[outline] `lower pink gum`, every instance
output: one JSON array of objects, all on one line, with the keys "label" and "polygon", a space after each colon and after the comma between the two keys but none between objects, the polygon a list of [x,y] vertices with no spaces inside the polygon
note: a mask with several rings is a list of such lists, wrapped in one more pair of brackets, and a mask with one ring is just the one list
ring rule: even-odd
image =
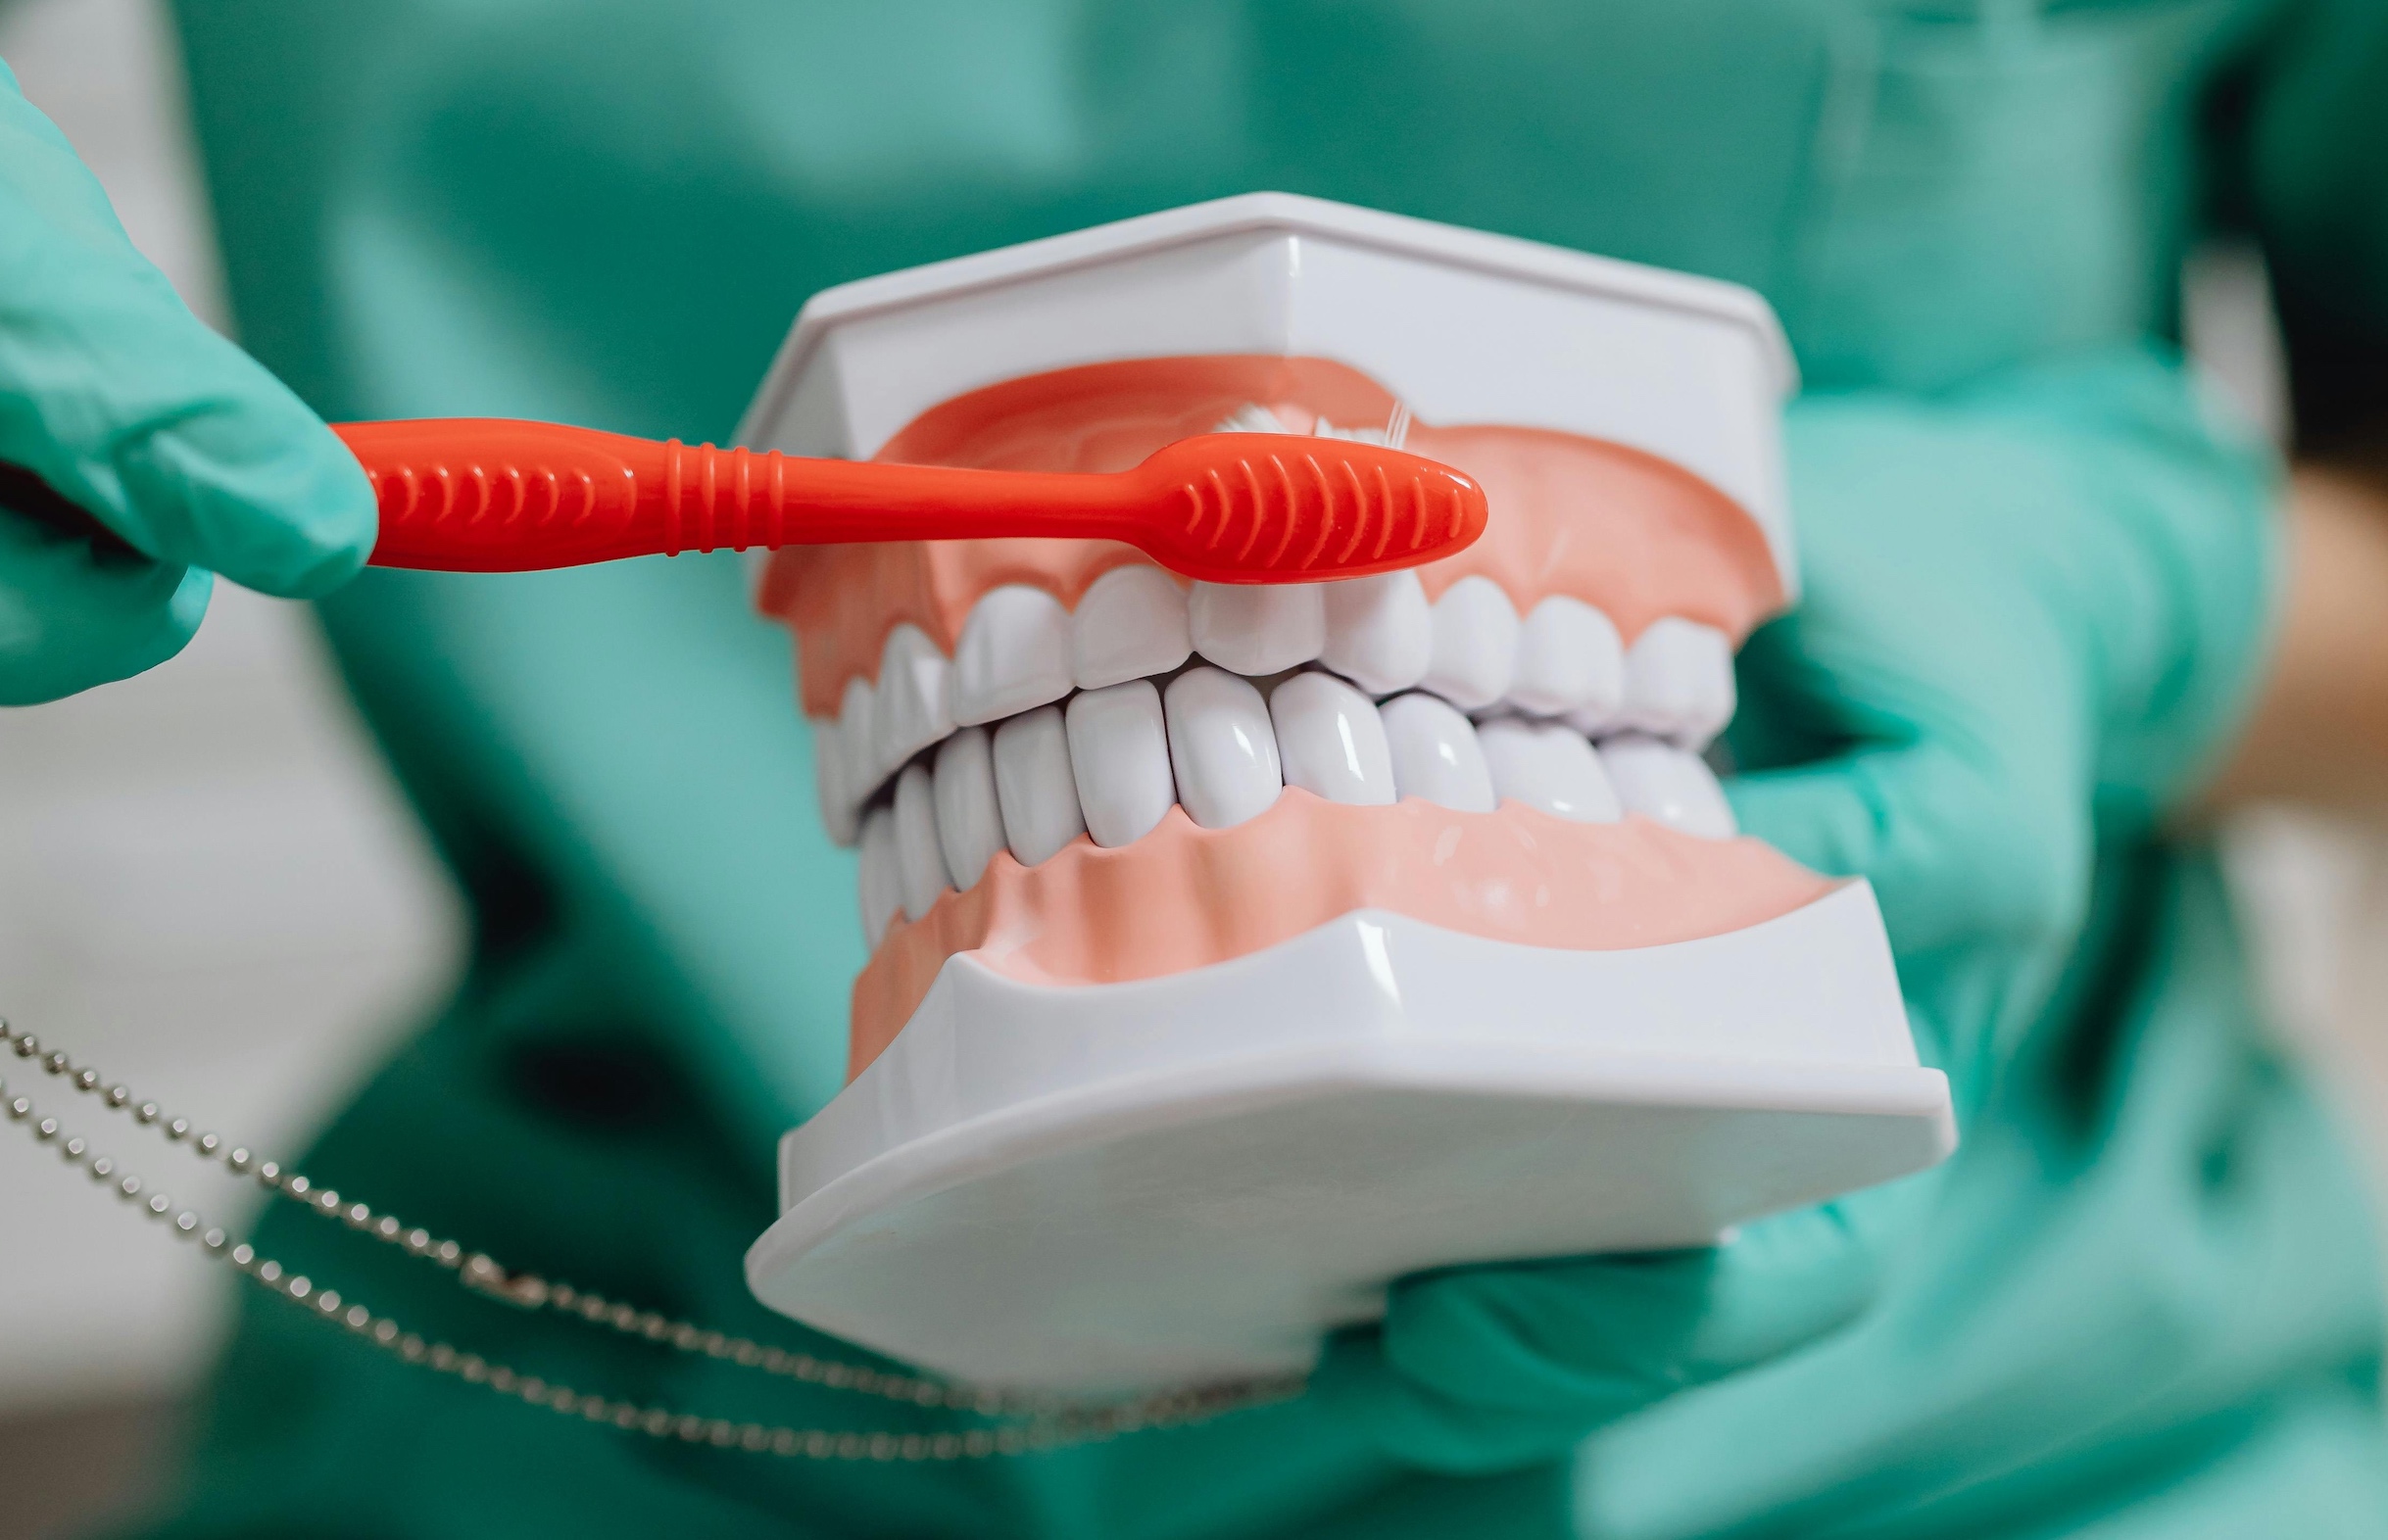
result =
[{"label": "lower pink gum", "polygon": [[1230,830],[1202,830],[1173,806],[1153,832],[1126,847],[1102,848],[1084,838],[1033,869],[1000,852],[968,893],[946,892],[919,923],[898,920],[853,986],[849,1079],[881,1053],[919,1005],[948,957],[963,951],[1015,980],[1051,985],[1109,983],[1166,975],[1252,953],[1359,908],[1381,908],[1477,937],[1547,947],[1610,951],[1722,935],[1799,909],[1837,886],[1754,840],[1703,841],[1635,817],[1614,824],[1576,824],[1510,802],[1491,814],[1459,813],[1413,797],[1389,807],[1350,807],[1289,788],[1267,813]]}]

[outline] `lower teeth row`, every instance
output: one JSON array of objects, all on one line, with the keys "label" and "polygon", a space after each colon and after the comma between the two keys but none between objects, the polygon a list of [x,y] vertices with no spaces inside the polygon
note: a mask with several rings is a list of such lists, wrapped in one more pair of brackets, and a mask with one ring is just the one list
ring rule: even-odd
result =
[{"label": "lower teeth row", "polygon": [[1506,715],[1477,724],[1436,696],[1414,691],[1379,703],[1334,675],[1313,669],[1260,682],[1199,664],[1161,682],[1141,679],[1081,693],[987,727],[965,727],[905,767],[862,818],[859,838],[861,909],[866,937],[875,949],[898,912],[918,921],[948,889],[969,890],[999,851],[1037,866],[1085,833],[1097,846],[1124,846],[1150,832],[1174,804],[1202,828],[1229,828],[1266,811],[1288,785],[1347,805],[1384,805],[1411,795],[1459,811],[1488,812],[1507,799],[1579,822],[1609,822],[1632,812],[1699,837],[1729,838],[1736,829],[1714,774],[1695,752],[1657,739],[1625,732],[1594,743],[1567,724]]}]

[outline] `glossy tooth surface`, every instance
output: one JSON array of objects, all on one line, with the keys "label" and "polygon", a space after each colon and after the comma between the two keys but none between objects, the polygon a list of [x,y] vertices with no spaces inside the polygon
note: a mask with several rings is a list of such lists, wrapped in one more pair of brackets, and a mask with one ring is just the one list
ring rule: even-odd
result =
[{"label": "glossy tooth surface", "polygon": [[1006,846],[994,765],[992,733],[981,725],[962,728],[939,747],[935,758],[934,787],[937,829],[946,869],[957,889],[965,890],[977,884],[992,857]]},{"label": "glossy tooth surface", "polygon": [[1324,584],[1216,584],[1196,582],[1189,599],[1189,619],[1193,646],[1205,659],[1235,673],[1257,677],[1290,668],[1317,657],[1325,642]]},{"label": "glossy tooth surface", "polygon": [[868,947],[877,949],[902,902],[902,888],[893,809],[883,805],[872,810],[861,822],[858,839],[858,890],[862,923]]},{"label": "glossy tooth surface", "polygon": [[1051,857],[1086,830],[1061,708],[1049,704],[1005,721],[993,734],[992,758],[1003,831],[1012,853],[1021,864],[1033,867]]},{"label": "glossy tooth surface", "polygon": [[838,724],[834,719],[809,719],[808,726],[812,737],[819,814],[825,829],[836,844],[852,847],[858,834],[858,813],[853,799],[846,792],[847,761]]},{"label": "glossy tooth surface", "polygon": [[1325,639],[1318,659],[1370,694],[1382,697],[1412,687],[1424,677],[1431,660],[1434,643],[1432,610],[1416,573],[1407,569],[1323,585]]},{"label": "glossy tooth surface", "polygon": [[1196,666],[1170,682],[1164,699],[1169,755],[1177,795],[1194,824],[1207,828],[1228,828],[1242,823],[1273,806],[1284,781],[1268,704],[1250,682],[1216,668]]},{"label": "glossy tooth surface", "polygon": [[1163,709],[1159,694],[1149,682],[1142,679],[1075,695],[1065,707],[1069,753],[1087,832],[1097,845],[1127,845],[1152,829],[1176,800]]},{"label": "glossy tooth surface", "polygon": [[1610,740],[1599,746],[1599,756],[1626,813],[1642,815],[1681,832],[1710,839],[1730,839],[1738,833],[1736,819],[1716,778],[1699,755],[1674,745],[1634,735]]},{"label": "glossy tooth surface", "polygon": [[1415,796],[1462,812],[1491,812],[1498,805],[1491,777],[1476,729],[1459,710],[1432,695],[1413,692],[1386,701],[1379,712],[1387,740],[1395,792],[1401,797]]},{"label": "glossy tooth surface", "polygon": [[1589,744],[1582,735],[1561,724],[1535,723],[1512,717],[1482,724],[1477,734],[1498,797],[1519,801],[1556,816],[1583,822],[1612,822],[1622,817],[1618,798]]},{"label": "glossy tooth surface", "polygon": [[1095,689],[1175,670],[1193,650],[1186,592],[1159,567],[1136,563],[1115,568],[1099,576],[1083,595],[1072,616],[1072,669],[1075,684],[1082,689]]},{"label": "glossy tooth surface", "polygon": [[1521,626],[1506,594],[1490,579],[1475,574],[1454,582],[1434,604],[1432,615],[1433,645],[1430,664],[1421,686],[1464,709],[1473,710],[1497,702],[1510,687]]},{"label": "glossy tooth surface", "polygon": [[1602,611],[1567,596],[1551,596],[1539,602],[1521,624],[1514,672],[1506,698],[1511,704],[1535,715],[1581,717],[1584,722],[1604,722],[1614,717],[1622,701],[1624,685],[1624,650],[1616,628]]},{"label": "glossy tooth surface", "polygon": [[858,676],[849,679],[842,694],[838,738],[844,764],[841,792],[856,812],[878,784],[875,739],[875,694],[869,682]]},{"label": "glossy tooth surface", "polygon": [[1333,675],[1308,671],[1282,682],[1268,698],[1285,781],[1332,801],[1360,805],[1390,805],[1396,794],[1390,747],[1378,706],[1365,695]]},{"label": "glossy tooth surface", "polygon": [[1627,653],[1624,702],[1616,726],[1659,736],[1693,748],[1704,746],[1730,719],[1736,704],[1730,642],[1724,633],[1712,627],[1670,615],[1650,623]]},{"label": "glossy tooth surface", "polygon": [[925,917],[941,892],[950,886],[940,845],[932,777],[927,766],[918,762],[908,765],[898,778],[893,808],[894,812],[900,889],[904,912],[913,922]]},{"label": "glossy tooth surface", "polygon": [[873,787],[912,755],[947,736],[953,728],[950,699],[950,663],[927,635],[916,627],[904,622],[892,628],[884,644],[880,671],[873,690],[874,759]]},{"label": "glossy tooth surface", "polygon": [[962,630],[951,667],[951,713],[955,724],[986,724],[1062,698],[1073,687],[1071,615],[1050,594],[1033,586],[1014,584],[992,589],[975,602]]}]

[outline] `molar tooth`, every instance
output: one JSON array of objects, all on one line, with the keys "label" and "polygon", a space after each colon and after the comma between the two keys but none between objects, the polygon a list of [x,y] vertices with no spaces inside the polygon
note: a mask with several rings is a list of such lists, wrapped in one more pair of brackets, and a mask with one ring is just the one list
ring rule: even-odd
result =
[{"label": "molar tooth", "polygon": [[1457,710],[1435,696],[1411,692],[1384,703],[1379,714],[1387,738],[1395,792],[1402,797],[1416,796],[1447,808],[1471,812],[1492,812],[1498,803],[1476,728]]},{"label": "molar tooth", "polygon": [[954,727],[950,701],[950,662],[919,627],[904,622],[892,628],[884,645],[878,678],[873,690],[874,759],[873,787],[917,752],[949,735]]},{"label": "molar tooth", "polygon": [[993,734],[993,765],[1002,828],[1015,857],[1023,866],[1035,866],[1051,857],[1086,831],[1062,709],[1048,704],[1005,721]]},{"label": "molar tooth", "polygon": [[907,765],[898,778],[893,807],[899,882],[904,913],[915,922],[925,917],[939,895],[950,886],[941,850],[931,774],[926,765],[916,762]]},{"label": "molar tooth", "polygon": [[1553,815],[1583,822],[1612,822],[1622,817],[1618,798],[1589,744],[1584,737],[1562,724],[1535,723],[1516,718],[1504,718],[1483,724],[1478,735],[1497,794]]},{"label": "molar tooth", "polygon": [[1622,701],[1624,687],[1624,650],[1616,627],[1602,611],[1569,596],[1549,596],[1537,603],[1521,626],[1514,674],[1507,693],[1508,701],[1528,713],[1544,716],[1567,715],[1583,731],[1583,720],[1603,723],[1614,717]]},{"label": "molar tooth", "polygon": [[1406,569],[1324,585],[1325,641],[1319,655],[1322,663],[1379,698],[1412,687],[1425,675],[1433,654],[1434,637],[1432,611],[1415,571]]},{"label": "molar tooth", "polygon": [[875,742],[875,693],[869,681],[857,676],[847,681],[842,695],[838,739],[844,762],[841,791],[850,808],[856,814],[880,782]]},{"label": "molar tooth", "polygon": [[1692,621],[1668,615],[1651,622],[1627,652],[1623,707],[1614,725],[1660,736],[1694,749],[1705,746],[1730,720],[1736,704],[1730,642],[1721,630]]},{"label": "molar tooth", "polygon": [[1082,689],[1097,689],[1138,678],[1169,673],[1185,661],[1193,650],[1186,593],[1159,566],[1133,563],[1106,571],[1086,590],[1072,617],[1072,670],[1075,684]]},{"label": "molar tooth", "polygon": [[859,833],[858,892],[862,923],[869,949],[877,949],[902,900],[894,811],[882,804],[862,819]]},{"label": "molar tooth", "polygon": [[1730,839],[1738,833],[1736,819],[1715,776],[1698,755],[1676,746],[1636,735],[1611,739],[1599,746],[1598,755],[1626,812],[1642,815],[1681,832],[1710,839]]},{"label": "molar tooth", "polygon": [[973,605],[957,644],[951,679],[951,715],[956,724],[973,725],[998,720],[1063,698],[1073,688],[1071,616],[1055,598],[1038,587],[1011,583],[989,591]]},{"label": "molar tooth", "polygon": [[1074,696],[1065,707],[1069,752],[1087,831],[1097,844],[1110,847],[1131,843],[1154,827],[1177,799],[1169,760],[1169,745],[1160,696],[1149,681],[1140,679]]},{"label": "molar tooth", "polygon": [[1455,581],[1433,605],[1433,657],[1421,682],[1424,687],[1468,711],[1487,706],[1500,699],[1511,684],[1520,628],[1516,613],[1505,593],[1489,578],[1473,574]]},{"label": "molar tooth", "polygon": [[[1330,674],[1310,672],[1288,678],[1270,695],[1268,703],[1286,782],[1336,802],[1363,805],[1389,805],[1395,800],[1395,779],[1387,731],[1377,706],[1363,694]],[[1178,776],[1183,787],[1186,777],[1182,765]]]},{"label": "molar tooth", "polygon": [[1270,707],[1250,682],[1214,667],[1194,667],[1170,682],[1164,699],[1168,747],[1178,797],[1194,823],[1205,828],[1231,828],[1264,812],[1276,801],[1284,781]]},{"label": "molar tooth", "polygon": [[1211,662],[1240,675],[1260,676],[1290,668],[1317,657],[1325,643],[1324,584],[1218,584],[1195,582],[1189,600],[1189,618],[1193,647]]},{"label": "molar tooth", "polygon": [[814,753],[816,790],[821,822],[834,842],[842,846],[853,846],[858,834],[858,809],[846,789],[847,757],[836,719],[820,718],[808,720]]},{"label": "molar tooth", "polygon": [[[1001,819],[991,737],[983,725],[963,728],[940,746],[935,758],[934,785],[937,830],[947,870],[958,890],[966,890],[976,885],[992,857],[1005,847],[1005,832]],[[1074,791],[1070,802],[1075,811]]]}]

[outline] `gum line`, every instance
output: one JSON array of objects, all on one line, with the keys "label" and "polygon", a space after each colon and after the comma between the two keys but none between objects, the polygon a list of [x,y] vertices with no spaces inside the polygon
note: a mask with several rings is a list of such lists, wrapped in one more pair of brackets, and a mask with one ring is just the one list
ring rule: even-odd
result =
[{"label": "gum line", "polygon": [[1576,824],[1510,802],[1491,814],[1459,813],[1414,798],[1385,808],[1337,804],[1290,787],[1267,812],[1227,830],[1201,830],[1177,806],[1134,844],[1107,850],[1083,838],[1034,869],[1000,853],[968,892],[946,892],[918,923],[898,919],[853,987],[850,1079],[879,1054],[915,1010],[949,956],[964,951],[1012,978],[1048,985],[1097,984],[1153,977],[1249,954],[1357,908],[1385,908],[1466,934],[1540,946],[1612,950],[1696,938],[1763,922],[1803,906],[1836,886],[1754,840],[1710,841],[1677,833],[1637,817],[1608,824]]}]

